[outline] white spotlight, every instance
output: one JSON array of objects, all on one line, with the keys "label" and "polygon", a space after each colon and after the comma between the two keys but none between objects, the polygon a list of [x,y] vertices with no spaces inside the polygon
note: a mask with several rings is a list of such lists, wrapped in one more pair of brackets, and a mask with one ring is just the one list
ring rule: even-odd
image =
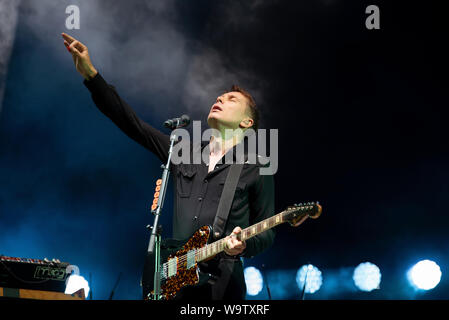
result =
[{"label": "white spotlight", "polygon": [[89,291],[90,289],[88,283],[84,278],[84,277],[74,274],[72,274],[69,278],[66,286],[65,293],[66,294],[72,294],[81,289],[82,288],[84,289],[84,293],[86,298],[88,297]]},{"label": "white spotlight", "polygon": [[247,288],[247,294],[253,296],[257,295],[262,290],[263,286],[263,278],[261,273],[257,268],[253,267],[248,267],[244,269],[244,275],[245,281]]},{"label": "white spotlight", "polygon": [[322,284],[322,274],[320,270],[316,267],[310,264],[309,265],[305,265],[300,268],[297,272],[296,277],[296,282],[300,290],[303,290],[304,286],[304,283],[306,283],[305,290],[306,293],[313,293],[319,290]]},{"label": "white spotlight", "polygon": [[375,289],[378,289],[381,281],[381,276],[380,269],[375,265],[369,262],[365,262],[358,265],[354,270],[353,276],[353,280],[355,284],[360,290],[369,292]]},{"label": "white spotlight", "polygon": [[437,286],[440,281],[442,273],[440,268],[434,261],[428,260],[422,260],[417,263],[409,270],[408,275],[409,280],[416,288],[424,290],[428,290],[432,289]]}]

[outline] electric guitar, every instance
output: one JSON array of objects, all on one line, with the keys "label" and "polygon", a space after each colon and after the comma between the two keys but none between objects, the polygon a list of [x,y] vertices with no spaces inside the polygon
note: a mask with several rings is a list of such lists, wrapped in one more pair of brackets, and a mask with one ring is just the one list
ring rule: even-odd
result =
[{"label": "electric guitar", "polygon": [[[208,243],[213,240],[213,231],[211,226],[204,226],[199,229],[186,241],[171,239],[166,239],[161,242],[161,285],[160,298],[163,300],[170,300],[175,298],[177,293],[185,286],[192,286],[204,282],[208,275],[202,273],[198,265],[200,262],[210,260],[219,253],[224,251],[226,239],[221,239],[214,242]],[[237,236],[237,240],[244,241],[257,235],[282,223],[287,222],[293,226],[306,216],[315,219],[321,215],[322,209],[318,202],[298,204],[289,207],[285,210],[271,217],[242,230]],[[148,255],[146,263],[144,274],[142,278],[142,285],[145,299],[153,299],[154,279],[154,255]]]}]

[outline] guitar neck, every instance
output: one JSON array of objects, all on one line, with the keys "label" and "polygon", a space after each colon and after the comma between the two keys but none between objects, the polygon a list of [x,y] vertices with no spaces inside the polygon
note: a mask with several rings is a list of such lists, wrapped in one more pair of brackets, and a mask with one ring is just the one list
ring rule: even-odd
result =
[{"label": "guitar neck", "polygon": [[[262,221],[242,230],[240,234],[238,234],[237,239],[241,241],[244,241],[253,237],[282,223],[286,222],[284,215],[286,211],[282,211],[282,212]],[[196,261],[200,262],[214,256],[219,253],[224,251],[226,239],[220,239],[197,250],[196,255]]]},{"label": "guitar neck", "polygon": [[[301,204],[297,204],[290,206],[285,210],[273,216],[244,229],[237,235],[237,239],[241,241],[247,240],[282,223],[287,222],[296,227],[306,215],[314,219],[318,218],[321,214],[322,209],[320,204],[311,202],[313,203]],[[184,254],[170,259],[163,264],[163,278],[171,277],[177,274],[178,267],[178,263],[186,269],[190,269],[200,262],[211,258],[224,250],[226,242],[226,237],[205,246],[191,250]],[[205,235],[201,229],[197,231],[202,236]]]}]

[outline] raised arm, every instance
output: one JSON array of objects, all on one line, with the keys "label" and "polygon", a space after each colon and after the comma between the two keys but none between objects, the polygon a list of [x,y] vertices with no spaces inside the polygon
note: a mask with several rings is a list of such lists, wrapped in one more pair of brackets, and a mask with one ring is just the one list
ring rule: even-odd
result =
[{"label": "raised arm", "polygon": [[72,54],[73,61],[75,65],[77,71],[87,80],[92,79],[98,72],[94,67],[91,62],[87,46],[86,46],[74,38],[62,32],[62,36],[64,40],[64,44],[69,52]]},{"label": "raised arm", "polygon": [[84,85],[88,88],[92,95],[92,99],[101,112],[111,119],[121,130],[131,138],[152,152],[164,163],[167,161],[169,145],[169,135],[164,134],[140,119],[133,110],[118,94],[113,86],[108,84],[94,67],[90,59],[88,49],[85,45],[63,32],[64,44],[72,55],[76,70],[84,77]]}]

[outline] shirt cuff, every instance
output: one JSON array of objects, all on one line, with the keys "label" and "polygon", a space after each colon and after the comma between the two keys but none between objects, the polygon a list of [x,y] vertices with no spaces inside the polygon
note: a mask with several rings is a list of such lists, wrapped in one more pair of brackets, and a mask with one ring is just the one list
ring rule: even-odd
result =
[{"label": "shirt cuff", "polygon": [[97,73],[92,79],[88,80],[84,79],[83,82],[84,85],[88,88],[91,93],[96,92],[103,89],[103,88],[107,87],[107,83],[106,82],[100,74],[98,71]]}]

